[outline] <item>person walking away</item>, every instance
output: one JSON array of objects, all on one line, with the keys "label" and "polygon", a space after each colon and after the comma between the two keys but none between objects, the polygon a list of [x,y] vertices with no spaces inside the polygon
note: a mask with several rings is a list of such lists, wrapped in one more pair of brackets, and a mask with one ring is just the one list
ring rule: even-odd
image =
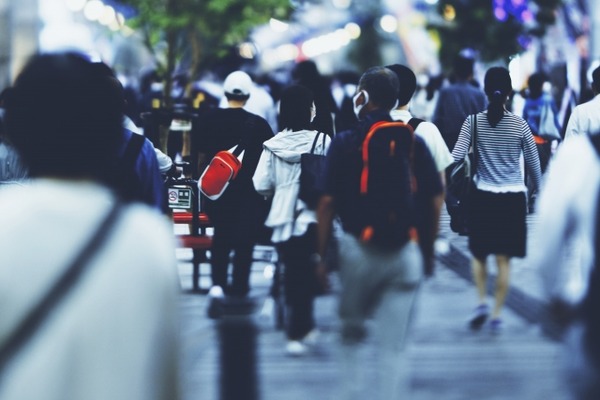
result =
[{"label": "person walking away", "polygon": [[310,129],[310,124],[315,112],[312,92],[308,88],[298,85],[292,85],[284,90],[280,102],[280,125],[284,129],[272,138],[266,141],[253,180],[256,191],[262,195],[273,196],[272,206],[265,222],[266,226],[274,230],[270,240],[276,244],[279,255],[284,265],[284,290],[287,314],[286,332],[288,340],[286,351],[289,355],[303,355],[308,349],[307,345],[316,333],[313,309],[313,304],[318,285],[314,263],[311,257],[316,251],[316,215],[314,210],[308,208],[307,204],[298,197],[300,184],[300,162],[301,154],[311,152],[314,143],[314,154],[324,154],[331,139],[325,134]]},{"label": "person walking away", "polygon": [[[318,273],[322,281],[326,280],[324,261],[334,215],[340,216],[343,232],[338,240],[340,277],[342,285],[339,302],[339,312],[342,323],[341,331],[344,399],[364,398],[360,391],[365,389],[360,380],[362,363],[358,356],[361,342],[367,334],[365,322],[372,315],[375,320],[375,331],[379,346],[378,352],[379,394],[370,398],[391,400],[401,397],[399,388],[403,347],[416,293],[424,274],[431,275],[433,267],[432,250],[425,251],[423,256],[412,232],[410,216],[418,215],[422,221],[432,221],[443,201],[443,188],[436,166],[422,139],[414,135],[408,126],[394,126],[382,132],[375,131],[370,140],[384,140],[388,134],[399,139],[388,142],[385,152],[370,160],[389,159],[404,160],[397,174],[391,174],[392,170],[375,172],[375,164],[369,164],[366,189],[372,190],[381,182],[383,190],[402,195],[398,202],[407,206],[386,220],[391,225],[390,230],[383,233],[369,227],[366,217],[384,209],[386,195],[382,201],[365,204],[366,195],[361,194],[361,183],[365,183],[363,155],[360,149],[369,131],[375,124],[392,122],[390,112],[397,100],[399,88],[398,79],[392,71],[383,67],[372,67],[361,76],[354,100],[354,108],[360,122],[356,128],[340,133],[334,137],[327,155],[326,170],[323,181],[323,193],[318,206]],[[436,237],[435,224],[426,227],[422,225],[418,237]],[[413,159],[412,168],[407,168],[411,145]],[[401,173],[402,183],[398,180],[389,181],[391,176],[398,177]],[[416,193],[411,192],[411,188],[410,181],[416,183]],[[432,243],[432,239],[425,239],[425,243]]]},{"label": "person walking away", "polygon": [[[560,133],[561,129],[558,120],[558,109],[550,93],[544,91],[544,85],[548,80],[544,73],[533,73],[528,80],[528,93],[523,109],[523,117],[528,123],[532,131],[538,152],[542,174],[544,173],[550,160],[553,146],[553,141],[547,140],[539,136],[541,125],[541,115],[544,108],[551,110],[555,126]],[[528,188],[528,208],[529,212],[533,212],[535,204],[536,195],[532,190],[532,181],[528,174],[525,174],[526,178],[526,184]]]},{"label": "person walking away", "polygon": [[[230,107],[213,109],[203,116],[198,125],[197,136],[193,138],[197,150],[201,171],[218,151],[230,149],[237,145],[243,146],[244,152],[242,167],[236,178],[230,184],[220,198],[214,201],[206,199],[204,206],[214,228],[213,243],[211,250],[211,280],[217,294],[221,289],[225,294],[240,297],[246,297],[250,290],[249,281],[253,256],[253,250],[258,238],[256,234],[250,233],[260,231],[264,221],[268,206],[263,197],[255,191],[252,180],[265,141],[273,137],[273,132],[265,119],[242,109],[249,98],[252,82],[249,76],[241,71],[234,71],[224,80],[224,90]],[[228,274],[230,255],[233,249],[233,270],[231,284],[229,284]]]},{"label": "person walking away", "polygon": [[438,127],[450,151],[452,151],[457,140],[463,122],[467,116],[476,113],[483,111],[487,105],[487,100],[485,94],[473,83],[474,67],[474,59],[463,55],[458,55],[454,62],[454,74],[455,82],[447,86],[442,87],[439,91],[437,102],[434,110],[432,122]]},{"label": "person walking away", "polygon": [[[85,399],[144,400],[175,400],[180,398],[178,379],[178,283],[172,226],[166,218],[154,209],[139,203],[122,203],[106,174],[112,164],[122,129],[122,109],[109,92],[104,78],[86,57],[70,53],[37,55],[24,66],[6,97],[6,132],[29,170],[29,179],[25,185],[7,185],[0,188],[0,207],[8,212],[0,213],[0,237],[3,247],[0,257],[0,333],[0,399],[78,400]],[[109,229],[102,235],[97,234],[101,225]]]},{"label": "person walking away", "polygon": [[[397,64],[385,66],[390,69],[395,73],[399,80],[400,86],[398,97],[398,106],[390,112],[391,118],[395,121],[400,121],[408,124],[412,126],[416,135],[422,138],[430,152],[436,165],[438,171],[443,185],[445,186],[445,169],[453,162],[453,158],[438,129],[433,123],[414,117],[409,110],[409,105],[417,87],[417,79],[413,71],[408,66]],[[419,240],[423,250],[433,247],[424,242],[425,236]],[[435,224],[439,224],[439,215],[433,216]]]},{"label": "person walking away", "polygon": [[594,95],[593,99],[585,103],[576,106],[572,112],[569,118],[565,132],[565,141],[575,136],[582,135],[590,135],[600,133],[600,114],[598,110],[600,107],[600,98],[598,95],[600,92],[600,66],[592,72],[592,82],[591,84]]},{"label": "person walking away", "polygon": [[[468,221],[469,227],[469,249],[473,255],[472,266],[473,275],[477,288],[478,304],[470,321],[470,328],[479,330],[491,315],[489,327],[493,333],[500,333],[503,327],[501,312],[509,288],[510,262],[511,257],[524,257],[526,253],[526,188],[520,165],[521,156],[524,156],[525,164],[534,184],[534,189],[540,188],[541,174],[538,154],[531,131],[525,120],[506,110],[505,105],[512,90],[512,83],[508,70],[501,67],[491,67],[485,75],[484,89],[489,101],[488,109],[475,115],[476,127],[471,127],[471,118],[466,119],[461,129],[460,135],[452,154],[455,161],[462,160],[470,149],[472,129],[475,129],[476,154],[474,183],[475,187],[470,196]],[[495,292],[495,303],[491,314],[486,301],[487,261],[488,255],[494,255],[498,269]]]},{"label": "person walking away", "polygon": [[[558,149],[548,168],[538,200],[538,224],[531,238],[531,254],[528,260],[533,269],[539,271],[545,298],[557,321],[564,330],[562,339],[564,344],[562,358],[565,381],[576,399],[595,399],[600,397],[600,368],[592,358],[592,353],[584,344],[583,340],[586,329],[585,321],[573,319],[589,294],[597,296],[598,292],[591,294],[589,281],[598,267],[599,250],[597,244],[599,232],[597,227],[600,181],[600,134],[576,135],[565,141]],[[597,346],[598,336],[593,339]]]},{"label": "person walking away", "polygon": [[525,101],[523,109],[523,117],[529,125],[534,137],[538,151],[542,173],[544,173],[550,159],[552,148],[552,142],[548,140],[541,138],[538,134],[540,130],[540,120],[543,107],[549,106],[554,116],[555,125],[560,132],[561,129],[558,120],[558,109],[550,93],[544,91],[544,85],[548,80],[544,73],[533,73],[528,80],[528,85],[529,93]]}]

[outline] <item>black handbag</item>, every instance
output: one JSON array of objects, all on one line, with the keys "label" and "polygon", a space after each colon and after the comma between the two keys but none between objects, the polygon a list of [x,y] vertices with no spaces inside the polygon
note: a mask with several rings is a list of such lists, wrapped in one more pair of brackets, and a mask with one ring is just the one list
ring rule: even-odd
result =
[{"label": "black handbag", "polygon": [[464,158],[451,164],[446,170],[447,183],[446,200],[447,211],[450,216],[450,226],[451,230],[462,235],[468,234],[468,205],[471,191],[473,190],[473,179],[476,169],[476,147],[477,115],[471,115],[471,138],[470,149],[467,153]]},{"label": "black handbag", "polygon": [[[326,158],[325,151],[325,147],[326,133],[316,133],[310,152],[301,154],[301,165],[299,197],[302,201],[304,201],[309,209],[315,209],[321,194],[321,191],[319,187],[319,181],[324,171]],[[315,154],[315,150],[318,139],[322,134],[322,142],[323,154]]]}]

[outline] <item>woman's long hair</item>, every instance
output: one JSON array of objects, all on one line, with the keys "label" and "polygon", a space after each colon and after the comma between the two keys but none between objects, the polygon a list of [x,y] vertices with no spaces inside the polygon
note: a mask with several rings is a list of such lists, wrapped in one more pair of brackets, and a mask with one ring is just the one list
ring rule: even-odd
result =
[{"label": "woman's long hair", "polygon": [[283,90],[280,101],[279,122],[280,129],[288,129],[293,131],[297,131],[311,128],[311,109],[314,100],[312,91],[304,86],[298,85],[291,85]]},{"label": "woman's long hair", "polygon": [[489,101],[487,116],[489,122],[492,127],[496,127],[504,115],[504,105],[508,97],[512,91],[512,82],[508,69],[501,67],[492,67],[486,73],[484,81],[484,89]]}]

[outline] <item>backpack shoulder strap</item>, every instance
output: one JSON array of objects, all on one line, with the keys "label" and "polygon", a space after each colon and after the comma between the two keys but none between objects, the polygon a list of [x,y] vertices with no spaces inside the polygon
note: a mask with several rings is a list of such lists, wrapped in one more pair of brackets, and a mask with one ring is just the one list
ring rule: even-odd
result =
[{"label": "backpack shoulder strap", "polygon": [[125,168],[133,168],[137,159],[139,155],[145,140],[144,136],[131,132],[131,136],[128,142],[125,150],[121,159],[121,165]]},{"label": "backpack shoulder strap", "polygon": [[420,123],[424,122],[424,120],[419,118],[413,117],[411,119],[407,121],[407,125],[411,126],[413,129],[413,131],[416,131],[417,127],[421,124]]},{"label": "backpack shoulder strap", "polygon": [[123,210],[123,205],[117,200],[97,229],[62,274],[44,295],[41,299],[21,321],[4,342],[0,344],[0,377],[6,366],[11,360],[29,341],[39,330],[42,325],[47,321],[51,314],[67,296],[78,282],[83,278],[94,256],[105,244],[112,230],[119,218]]}]

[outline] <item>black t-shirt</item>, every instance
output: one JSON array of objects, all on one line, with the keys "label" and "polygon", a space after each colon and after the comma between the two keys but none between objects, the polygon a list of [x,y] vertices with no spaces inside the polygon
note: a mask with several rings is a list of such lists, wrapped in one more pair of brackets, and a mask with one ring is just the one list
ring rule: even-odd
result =
[{"label": "black t-shirt", "polygon": [[[341,220],[344,230],[355,235],[360,233],[362,227],[357,217],[361,214],[360,203],[360,182],[363,163],[360,149],[364,138],[370,127],[378,121],[392,121],[388,112],[377,110],[367,115],[355,129],[343,132],[335,136],[328,150],[325,175],[321,183],[323,193],[333,196],[338,214]],[[415,202],[416,223],[422,220],[426,205],[430,204],[429,200],[443,192],[441,179],[431,155],[423,140],[416,135],[414,149],[414,173],[417,183],[417,190]]]},{"label": "black t-shirt", "polygon": [[273,136],[273,132],[266,120],[241,108],[228,108],[224,109],[215,109],[209,112],[199,120],[198,127],[193,133],[192,142],[192,152],[205,154],[208,163],[218,151],[229,149],[242,143],[245,150],[240,171],[238,175],[218,200],[214,201],[206,200],[206,211],[213,217],[215,213],[224,214],[233,213],[237,216],[246,211],[252,212],[262,198],[254,190],[252,179],[262,151],[264,142]]}]

